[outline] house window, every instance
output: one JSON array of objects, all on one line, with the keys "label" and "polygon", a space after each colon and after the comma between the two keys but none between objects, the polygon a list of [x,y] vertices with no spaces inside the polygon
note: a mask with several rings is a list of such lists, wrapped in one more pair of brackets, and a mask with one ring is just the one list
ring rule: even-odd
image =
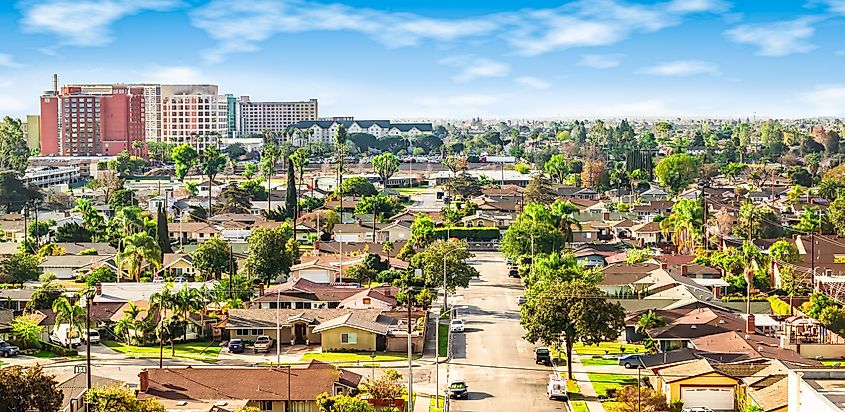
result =
[{"label": "house window", "polygon": [[264,411],[268,411],[268,412],[273,410],[273,406],[272,401],[260,401],[260,408],[262,412]]},{"label": "house window", "polygon": [[249,335],[249,330],[247,329],[237,329],[236,332],[236,334],[240,336],[244,336]]},{"label": "house window", "polygon": [[[295,302],[295,309],[306,309],[306,303],[308,302]],[[310,307],[310,304],[309,305]]]},{"label": "house window", "polygon": [[342,334],[341,335],[341,343],[344,344],[348,344],[352,345],[357,344],[357,334],[355,333],[344,333]]},{"label": "house window", "polygon": [[591,237],[591,233],[585,233],[585,237],[586,239],[590,239]]},{"label": "house window", "polygon": [[251,335],[256,336],[260,335],[261,334],[261,330],[259,329],[252,329],[250,332]]},{"label": "house window", "polygon": [[367,305],[371,304],[371,298],[367,297],[368,298],[363,298],[363,304]]}]

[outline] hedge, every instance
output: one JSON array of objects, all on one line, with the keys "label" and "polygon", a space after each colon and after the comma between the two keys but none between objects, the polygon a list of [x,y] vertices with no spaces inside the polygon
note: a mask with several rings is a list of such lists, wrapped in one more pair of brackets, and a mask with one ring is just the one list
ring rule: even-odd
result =
[{"label": "hedge", "polygon": [[59,356],[77,356],[79,352],[75,349],[71,348],[67,348],[57,345],[53,344],[49,342],[41,341],[42,349],[49,351]]},{"label": "hedge", "polygon": [[501,235],[500,230],[494,227],[453,227],[449,228],[434,228],[433,238],[438,239],[455,238],[472,241],[488,241],[500,239]]},{"label": "hedge", "polygon": [[768,299],[770,303],[772,311],[775,315],[790,315],[790,305],[779,298],[771,295]]}]

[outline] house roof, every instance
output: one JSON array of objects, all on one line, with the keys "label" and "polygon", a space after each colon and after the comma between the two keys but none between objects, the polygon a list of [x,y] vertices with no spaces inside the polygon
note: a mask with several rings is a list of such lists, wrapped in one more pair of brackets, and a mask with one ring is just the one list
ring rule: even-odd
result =
[{"label": "house roof", "polygon": [[340,306],[342,307],[350,303],[359,300],[357,299],[369,298],[381,301],[391,306],[397,306],[397,301],[394,297],[386,296],[385,294],[373,289],[367,288],[341,301]]},{"label": "house roof", "polygon": [[135,282],[105,283],[101,284],[102,294],[94,296],[94,303],[107,302],[127,302],[148,301],[152,295],[160,291],[166,287],[170,287],[174,292],[178,292],[181,288],[186,287],[193,289],[200,289],[204,285],[211,290],[217,282],[215,281],[210,281],[206,282],[189,282],[174,284],[151,282],[133,283]]},{"label": "house roof", "polygon": [[631,231],[637,233],[661,233],[662,231],[659,222],[649,222],[640,224],[631,227]]},{"label": "house roof", "polygon": [[256,309],[230,309],[224,326],[228,329],[249,328],[273,328],[279,323],[287,325],[287,319],[304,318],[313,319],[312,323],[321,324],[328,321],[343,317],[354,312],[354,318],[376,323],[382,311],[378,309],[343,309],[339,308],[327,309]]},{"label": "house roof", "polygon": [[199,368],[189,367],[182,369],[171,368],[163,369],[148,369],[141,372],[143,386],[143,373],[147,374],[147,388],[139,394],[140,398],[184,399],[188,400],[205,399],[223,399],[281,401],[287,400],[304,401],[312,401],[323,392],[334,393],[334,386],[338,384],[346,386],[350,382],[360,381],[360,376],[349,370],[320,367],[266,368]]},{"label": "house roof", "polygon": [[763,412],[768,412],[777,410],[784,407],[788,404],[788,378],[783,377],[772,384],[759,389],[750,389],[747,394],[751,397],[755,404],[761,408]]},{"label": "house roof", "polygon": [[[69,410],[71,399],[78,399],[87,389],[87,377],[85,373],[78,373],[70,378],[58,384],[57,388],[62,391],[63,395],[62,405],[59,410],[64,411]],[[107,377],[92,374],[92,387],[98,387],[119,385],[122,386],[126,384],[125,382]]]},{"label": "house roof", "polygon": [[757,334],[745,334],[739,333],[734,330],[704,336],[701,336],[691,340],[692,344],[697,348],[702,350],[720,352],[744,353],[751,358],[762,358],[773,359],[803,365],[820,365],[820,362],[802,357],[795,351],[779,347],[779,338],[765,336]]},{"label": "house roof", "polygon": [[394,320],[385,316],[377,315],[375,319],[371,319],[364,313],[353,312],[347,314],[321,323],[313,329],[313,333],[320,333],[324,331],[340,327],[348,327],[363,330],[382,335],[386,335],[389,331],[390,325],[394,323]]},{"label": "house roof", "polygon": [[693,361],[692,361],[670,366],[657,371],[657,374],[663,376],[665,382],[670,383],[680,381],[699,376],[711,373],[716,373],[727,376],[727,375],[714,369],[710,362],[705,359],[698,359]]},{"label": "house roof", "polygon": [[47,256],[38,266],[42,268],[61,268],[80,269],[90,265],[95,262],[103,260],[103,256],[93,255],[86,255],[82,256],[74,255],[65,255],[61,256]]},{"label": "house roof", "polygon": [[29,301],[34,293],[36,289],[0,289],[0,300],[25,301]]},{"label": "house roof", "polygon": [[93,249],[97,250],[97,255],[113,255],[116,253],[116,249],[108,243],[96,242],[58,242],[57,246],[64,248],[68,255],[75,255],[84,250]]}]

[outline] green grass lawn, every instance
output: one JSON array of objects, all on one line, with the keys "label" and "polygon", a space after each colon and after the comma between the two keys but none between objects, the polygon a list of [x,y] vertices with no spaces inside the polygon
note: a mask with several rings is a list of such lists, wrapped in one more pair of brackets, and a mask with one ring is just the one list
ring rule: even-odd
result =
[{"label": "green grass lawn", "polygon": [[588,376],[598,396],[607,396],[606,391],[609,388],[616,388],[618,389],[626,385],[636,385],[636,378],[631,376],[614,374],[596,373],[588,372]]},{"label": "green grass lawn", "polygon": [[578,355],[585,356],[613,354],[646,353],[644,345],[630,344],[624,344],[616,342],[603,342],[598,345],[586,345],[579,343],[573,344],[573,349]]},{"label": "green grass lawn", "polygon": [[438,357],[444,357],[448,356],[448,344],[449,328],[449,324],[439,324],[438,331],[439,336]]},{"label": "green grass lawn", "polygon": [[570,401],[583,401],[584,397],[581,393],[578,385],[576,381],[567,379],[566,383],[567,387],[567,393]]},{"label": "green grass lawn", "polygon": [[[175,358],[183,358],[209,362],[215,362],[219,355],[221,348],[218,344],[206,342],[175,343]],[[159,358],[159,346],[135,346],[113,341],[102,341],[106,346],[129,357],[142,358]],[[163,358],[171,359],[171,350],[169,345],[165,344],[163,352]]]},{"label": "green grass lawn", "polygon": [[[444,411],[445,405],[445,397],[443,396],[431,396],[429,397],[430,401],[429,412],[440,412]],[[439,407],[437,407],[437,401],[439,398]]]},{"label": "green grass lawn", "polygon": [[617,365],[618,361],[617,360],[607,359],[583,358],[582,357],[581,364],[589,366],[600,366]]},{"label": "green grass lawn", "polygon": [[34,355],[33,354],[34,357],[44,359],[48,359],[57,357],[59,356],[51,352],[43,350],[41,350]]},{"label": "green grass lawn", "polygon": [[570,405],[572,409],[573,412],[589,412],[589,410],[586,404],[586,402],[582,401],[570,401]]},{"label": "green grass lawn", "polygon": [[821,363],[825,366],[845,366],[845,360],[839,360],[831,359],[829,360],[821,360]]},{"label": "green grass lawn", "polygon": [[432,193],[436,192],[436,189],[428,187],[404,187],[402,188],[395,188],[390,190],[396,190],[399,194],[404,195],[411,195],[421,193],[431,192]]},{"label": "green grass lawn", "polygon": [[[320,353],[307,353],[302,356],[299,362],[306,362],[312,360],[316,360],[329,363],[344,363],[355,364],[366,363],[370,364],[374,362],[384,362],[407,361],[407,353],[375,353],[375,359],[371,358],[372,352],[345,353],[343,352],[322,352]],[[418,359],[421,355],[414,355],[413,359]]]}]

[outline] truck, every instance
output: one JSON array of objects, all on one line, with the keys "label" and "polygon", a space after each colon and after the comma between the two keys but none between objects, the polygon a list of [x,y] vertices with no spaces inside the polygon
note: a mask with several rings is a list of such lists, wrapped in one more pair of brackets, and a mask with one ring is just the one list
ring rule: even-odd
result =
[{"label": "truck", "polygon": [[77,347],[81,345],[81,340],[78,331],[68,324],[63,323],[55,326],[49,338],[51,343],[68,348]]},{"label": "truck", "polygon": [[264,335],[259,335],[256,339],[253,346],[254,348],[254,353],[264,352],[269,353],[273,344],[273,339],[268,336]]}]

